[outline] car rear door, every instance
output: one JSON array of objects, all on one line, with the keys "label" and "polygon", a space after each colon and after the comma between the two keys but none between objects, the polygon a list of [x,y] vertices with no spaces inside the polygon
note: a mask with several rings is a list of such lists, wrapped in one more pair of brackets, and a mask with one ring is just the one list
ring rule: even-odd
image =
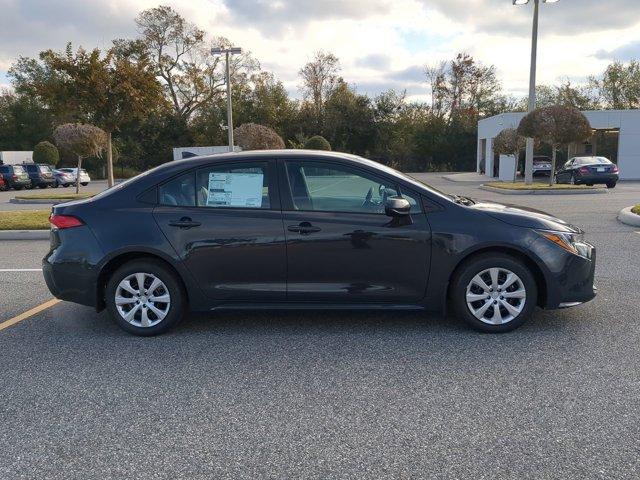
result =
[{"label": "car rear door", "polygon": [[413,204],[409,222],[399,222],[384,214],[383,198],[397,195],[399,186],[395,180],[379,176],[375,173],[337,162],[298,160],[282,160],[279,171],[283,205],[283,218],[287,243],[287,297],[290,301],[364,304],[369,303],[418,303],[423,299],[426,290],[430,260],[430,229],[418,195],[405,188],[399,192]]},{"label": "car rear door", "polygon": [[154,215],[161,229],[206,295],[216,303],[243,302],[277,302],[286,299],[286,248],[278,190],[275,160],[213,162],[208,166],[192,170],[173,178],[159,186],[159,206],[154,209]]}]

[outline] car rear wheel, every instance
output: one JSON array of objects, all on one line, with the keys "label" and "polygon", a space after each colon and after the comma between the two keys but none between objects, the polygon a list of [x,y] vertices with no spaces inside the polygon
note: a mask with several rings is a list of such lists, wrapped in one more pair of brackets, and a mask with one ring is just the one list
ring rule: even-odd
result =
[{"label": "car rear wheel", "polygon": [[164,333],[178,323],[183,315],[186,303],[184,289],[175,274],[161,263],[153,260],[139,260],[127,263],[118,269],[111,277],[108,282],[105,293],[106,306],[112,317],[119,326],[130,333],[141,336],[150,336]]},{"label": "car rear wheel", "polygon": [[616,187],[617,182],[610,182],[606,184],[606,185],[608,189],[612,189]]},{"label": "car rear wheel", "polygon": [[537,301],[537,287],[534,277],[524,264],[511,256],[497,253],[477,257],[464,264],[453,280],[451,293],[453,305],[458,315],[472,327],[483,332],[498,333],[512,331],[526,322],[535,308]]}]

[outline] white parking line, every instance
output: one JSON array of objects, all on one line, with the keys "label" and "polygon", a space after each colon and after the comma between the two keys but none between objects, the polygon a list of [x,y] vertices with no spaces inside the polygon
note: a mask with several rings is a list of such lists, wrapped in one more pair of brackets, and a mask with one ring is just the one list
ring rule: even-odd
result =
[{"label": "white parking line", "polygon": [[0,272],[42,272],[42,271],[41,267],[40,269],[0,269]]}]

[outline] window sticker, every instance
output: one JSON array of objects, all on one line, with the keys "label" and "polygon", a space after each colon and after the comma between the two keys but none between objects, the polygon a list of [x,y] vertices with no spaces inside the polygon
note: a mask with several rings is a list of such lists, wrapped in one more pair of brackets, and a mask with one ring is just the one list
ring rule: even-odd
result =
[{"label": "window sticker", "polygon": [[239,207],[262,208],[263,173],[219,173],[211,172],[209,176],[208,193],[206,205],[212,207]]}]

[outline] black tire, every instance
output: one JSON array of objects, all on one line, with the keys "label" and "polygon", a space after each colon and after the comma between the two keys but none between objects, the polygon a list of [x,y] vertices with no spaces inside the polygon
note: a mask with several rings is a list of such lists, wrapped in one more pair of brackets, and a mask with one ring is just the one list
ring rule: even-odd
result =
[{"label": "black tire", "polygon": [[612,189],[616,187],[617,182],[610,182],[606,184],[606,185],[608,189]]},{"label": "black tire", "polygon": [[53,184],[52,187],[53,188],[60,188],[58,187],[60,186],[57,182]]},{"label": "black tire", "polygon": [[[175,273],[159,261],[150,259],[130,261],[117,269],[111,276],[106,286],[105,293],[105,300],[106,306],[113,320],[125,331],[138,336],[152,336],[164,333],[179,323],[186,310],[186,294],[180,280]],[[136,326],[126,321],[118,312],[115,302],[116,290],[121,281],[131,275],[140,272],[154,275],[165,284],[171,299],[170,306],[165,318],[155,325],[147,327]]]},{"label": "black tire", "polygon": [[41,189],[46,189],[47,187],[47,185],[45,184],[41,184],[37,186]]},{"label": "black tire", "polygon": [[87,186],[88,184],[88,182],[81,182],[82,187],[83,186]]},{"label": "black tire", "polygon": [[12,187],[17,191],[22,190],[23,187],[21,186],[16,186],[18,185]]},{"label": "black tire", "polygon": [[595,185],[592,183],[587,183],[586,185],[590,187],[592,187]]},{"label": "black tire", "polygon": [[[535,279],[530,271],[523,262],[509,255],[498,253],[489,253],[473,257],[459,267],[452,281],[450,292],[452,305],[458,317],[462,319],[473,328],[480,331],[490,333],[502,333],[511,331],[521,326],[530,318],[537,304],[538,289]],[[474,277],[485,270],[496,267],[510,270],[519,277],[526,291],[526,298],[520,314],[510,321],[502,324],[492,324],[486,323],[476,318],[469,308],[466,301],[467,287]]]}]

